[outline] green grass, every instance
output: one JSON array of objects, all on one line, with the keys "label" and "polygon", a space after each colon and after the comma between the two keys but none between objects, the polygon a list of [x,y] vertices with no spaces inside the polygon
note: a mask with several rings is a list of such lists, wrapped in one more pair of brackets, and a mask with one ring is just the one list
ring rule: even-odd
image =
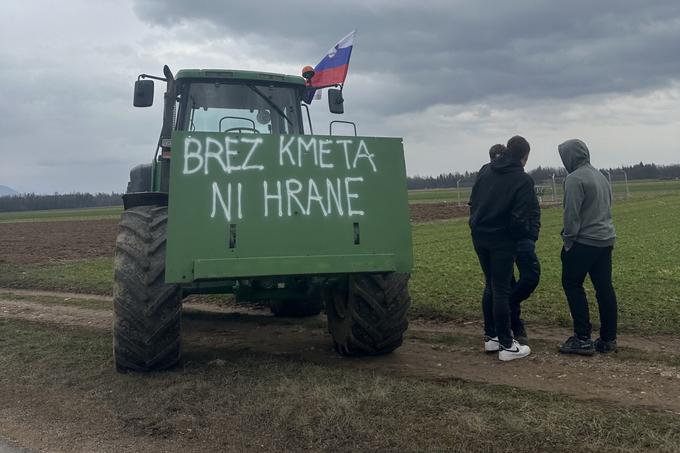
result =
[{"label": "green grass", "polygon": [[2,409],[28,417],[22,428],[33,427],[46,434],[35,437],[29,447],[42,450],[67,450],[91,437],[98,437],[97,450],[113,451],[116,446],[133,445],[135,450],[192,451],[497,451],[519,452],[548,451],[677,451],[680,440],[676,416],[645,410],[585,402],[554,394],[455,381],[436,382],[378,374],[342,366],[313,364],[291,358],[252,353],[239,347],[225,348],[197,347],[187,343],[185,368],[176,371],[143,375],[114,373],[111,361],[111,335],[0,319],[0,393],[4,395]]},{"label": "green grass", "polygon": [[0,223],[4,223],[28,221],[43,221],[66,220],[91,220],[96,219],[119,218],[122,211],[122,206],[116,206],[112,207],[91,208],[73,209],[62,209],[35,211],[30,211],[8,212],[0,213]]},{"label": "green grass", "polygon": [[6,299],[14,301],[25,301],[38,304],[49,305],[68,306],[100,310],[111,310],[112,306],[111,302],[106,300],[102,300],[79,297],[78,298],[70,297],[47,295],[33,295],[17,294],[10,291],[4,292],[0,292],[0,299]]},{"label": "green grass", "polygon": [[108,295],[112,293],[113,259],[107,257],[90,259],[74,260],[19,266],[15,264],[0,263],[0,287],[50,290],[67,291]]},{"label": "green grass", "polygon": [[[677,254],[680,249],[680,235],[677,228],[680,223],[680,195],[616,203],[613,214],[618,237],[614,253],[613,279],[619,302],[619,319],[622,330],[650,333],[676,333],[680,328],[680,261]],[[416,263],[411,285],[414,315],[480,319],[480,304],[483,280],[476,255],[472,248],[469,230],[466,219],[457,219],[414,226],[414,248]],[[560,237],[561,209],[548,209],[543,211],[541,236],[537,244],[537,251],[542,267],[541,285],[524,306],[525,319],[561,326],[570,326],[570,318],[561,286]],[[594,304],[594,295],[588,281],[587,287],[590,301]],[[590,310],[596,320],[597,311],[594,307]]]}]

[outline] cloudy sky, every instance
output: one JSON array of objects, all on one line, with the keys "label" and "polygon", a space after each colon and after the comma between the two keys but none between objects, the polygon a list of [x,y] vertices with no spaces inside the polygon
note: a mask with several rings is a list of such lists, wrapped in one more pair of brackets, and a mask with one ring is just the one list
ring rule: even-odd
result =
[{"label": "cloudy sky", "polygon": [[[149,109],[134,109],[131,104],[133,83],[139,73],[161,73],[163,63],[173,68],[217,68],[250,69],[299,74],[301,66],[316,64],[330,46],[354,28],[358,30],[345,89],[345,119],[357,121],[360,135],[404,136],[408,174],[433,175],[441,172],[475,170],[483,163],[489,146],[521,133],[533,144],[529,167],[560,165],[555,146],[566,139],[580,137],[590,144],[594,165],[606,167],[639,162],[680,163],[680,2],[673,0],[532,1],[528,0],[448,1],[411,0],[273,1],[246,2],[223,0],[69,0],[61,2],[26,0],[4,3],[0,45],[0,183],[24,192],[123,191],[130,166],[151,160],[160,127],[160,103]],[[329,118],[326,100],[311,105],[316,131],[326,131]]]}]

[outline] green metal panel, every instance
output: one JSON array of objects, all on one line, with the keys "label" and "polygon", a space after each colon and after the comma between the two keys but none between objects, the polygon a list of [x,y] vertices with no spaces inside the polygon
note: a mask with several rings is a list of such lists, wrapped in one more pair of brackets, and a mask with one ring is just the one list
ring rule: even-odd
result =
[{"label": "green metal panel", "polygon": [[172,149],[166,270],[166,282],[185,283],[200,280],[277,275],[290,275],[393,271],[410,272],[413,262],[405,169],[402,140],[397,138],[237,134],[194,132],[174,132]]},{"label": "green metal panel", "polygon": [[306,85],[304,77],[264,72],[223,69],[185,69],[178,71],[175,77],[177,80],[187,78],[235,79],[240,80],[265,81],[270,81],[300,85]]}]

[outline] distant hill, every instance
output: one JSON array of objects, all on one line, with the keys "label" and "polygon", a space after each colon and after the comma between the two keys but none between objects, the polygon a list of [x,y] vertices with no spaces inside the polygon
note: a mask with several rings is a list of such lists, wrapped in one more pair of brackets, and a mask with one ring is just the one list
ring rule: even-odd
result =
[{"label": "distant hill", "polygon": [[0,196],[5,196],[18,195],[19,193],[13,189],[7,186],[1,185],[0,186]]}]

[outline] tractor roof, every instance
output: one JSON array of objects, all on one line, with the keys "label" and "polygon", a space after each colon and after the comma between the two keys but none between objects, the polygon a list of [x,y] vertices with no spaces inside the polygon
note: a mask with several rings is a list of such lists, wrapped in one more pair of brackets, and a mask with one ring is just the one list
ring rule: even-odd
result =
[{"label": "tractor roof", "polygon": [[301,85],[305,85],[305,79],[299,76],[253,71],[234,70],[226,69],[183,69],[178,71],[175,77],[177,79],[187,78],[234,79],[260,81],[270,81]]}]

